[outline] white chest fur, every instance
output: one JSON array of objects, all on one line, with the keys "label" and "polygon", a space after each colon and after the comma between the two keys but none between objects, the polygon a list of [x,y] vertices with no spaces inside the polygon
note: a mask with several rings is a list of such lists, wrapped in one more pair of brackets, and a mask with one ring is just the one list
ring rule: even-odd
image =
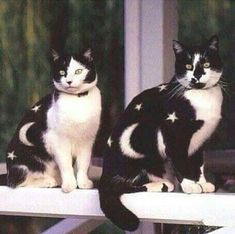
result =
[{"label": "white chest fur", "polygon": [[100,121],[101,107],[101,98],[99,89],[96,86],[89,91],[88,95],[79,97],[75,95],[71,95],[64,93],[60,94],[59,99],[54,102],[49,110],[47,115],[47,119],[48,131],[53,131],[55,134],[74,139],[79,143],[79,140],[88,140],[85,138],[94,138],[97,132],[99,125]]},{"label": "white chest fur", "polygon": [[194,107],[196,116],[196,120],[203,120],[204,122],[203,126],[197,131],[193,134],[192,138],[189,145],[188,154],[191,155],[209,138],[216,128],[221,118],[221,111],[222,101],[223,99],[222,92],[219,86],[215,86],[215,87],[209,89],[201,90],[192,90],[186,91],[184,95],[186,99],[188,99],[193,107]]}]

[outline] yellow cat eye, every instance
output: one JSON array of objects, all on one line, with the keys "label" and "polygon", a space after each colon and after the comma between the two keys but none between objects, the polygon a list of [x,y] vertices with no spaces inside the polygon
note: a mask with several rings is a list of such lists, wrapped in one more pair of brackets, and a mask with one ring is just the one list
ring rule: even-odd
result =
[{"label": "yellow cat eye", "polygon": [[84,69],[77,69],[75,72],[76,75],[81,74],[83,70]]},{"label": "yellow cat eye", "polygon": [[59,73],[62,77],[63,76],[65,75],[65,71],[61,70],[60,69]]},{"label": "yellow cat eye", "polygon": [[186,69],[191,70],[193,67],[191,64],[186,64]]},{"label": "yellow cat eye", "polygon": [[210,64],[211,63],[207,62],[203,64],[204,68],[209,68],[210,66]]}]

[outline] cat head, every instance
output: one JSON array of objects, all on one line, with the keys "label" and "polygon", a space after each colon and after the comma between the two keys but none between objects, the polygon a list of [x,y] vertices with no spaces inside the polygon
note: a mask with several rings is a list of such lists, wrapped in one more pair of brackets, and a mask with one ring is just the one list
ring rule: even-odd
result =
[{"label": "cat head", "polygon": [[82,93],[87,91],[93,87],[97,84],[97,78],[93,61],[92,50],[90,48],[83,53],[74,56],[62,54],[54,50],[51,52],[53,72],[53,81],[54,85],[57,90],[71,94],[77,94]]},{"label": "cat head", "polygon": [[177,41],[173,41],[173,47],[176,59],[175,64],[175,76],[178,82],[182,85],[188,89],[207,89],[215,86],[218,82],[222,74],[222,64],[221,60],[219,56],[219,41],[217,36],[213,36],[205,45],[196,46],[192,47],[186,47],[181,43]]}]

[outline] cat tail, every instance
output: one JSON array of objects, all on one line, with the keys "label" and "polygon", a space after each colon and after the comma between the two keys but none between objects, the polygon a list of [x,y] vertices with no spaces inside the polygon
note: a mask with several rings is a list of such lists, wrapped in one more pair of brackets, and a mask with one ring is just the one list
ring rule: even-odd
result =
[{"label": "cat tail", "polygon": [[139,221],[138,217],[123,205],[120,200],[120,196],[125,193],[132,193],[146,191],[148,189],[144,186],[134,186],[130,181],[123,178],[124,177],[117,176],[112,178],[110,177],[102,176],[99,186],[100,204],[102,210],[107,218],[108,218],[116,225],[122,229],[129,231],[133,231],[137,229],[139,225]]},{"label": "cat tail", "polygon": [[2,186],[6,186],[7,184],[7,174],[1,174],[0,177],[0,185]]}]

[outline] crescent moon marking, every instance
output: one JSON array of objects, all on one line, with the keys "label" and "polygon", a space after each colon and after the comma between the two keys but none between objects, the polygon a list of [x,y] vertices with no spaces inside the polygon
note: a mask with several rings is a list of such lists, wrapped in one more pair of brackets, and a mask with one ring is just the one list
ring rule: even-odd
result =
[{"label": "crescent moon marking", "polygon": [[19,131],[19,138],[22,143],[28,146],[35,146],[28,140],[26,135],[28,130],[35,122],[30,122],[24,125],[23,126]]},{"label": "crescent moon marking", "polygon": [[138,123],[135,123],[125,129],[123,133],[120,138],[120,146],[122,151],[125,155],[129,157],[138,159],[139,158],[143,158],[144,156],[144,155],[137,152],[131,147],[130,140],[131,136],[133,132],[136,128],[138,125]]}]

